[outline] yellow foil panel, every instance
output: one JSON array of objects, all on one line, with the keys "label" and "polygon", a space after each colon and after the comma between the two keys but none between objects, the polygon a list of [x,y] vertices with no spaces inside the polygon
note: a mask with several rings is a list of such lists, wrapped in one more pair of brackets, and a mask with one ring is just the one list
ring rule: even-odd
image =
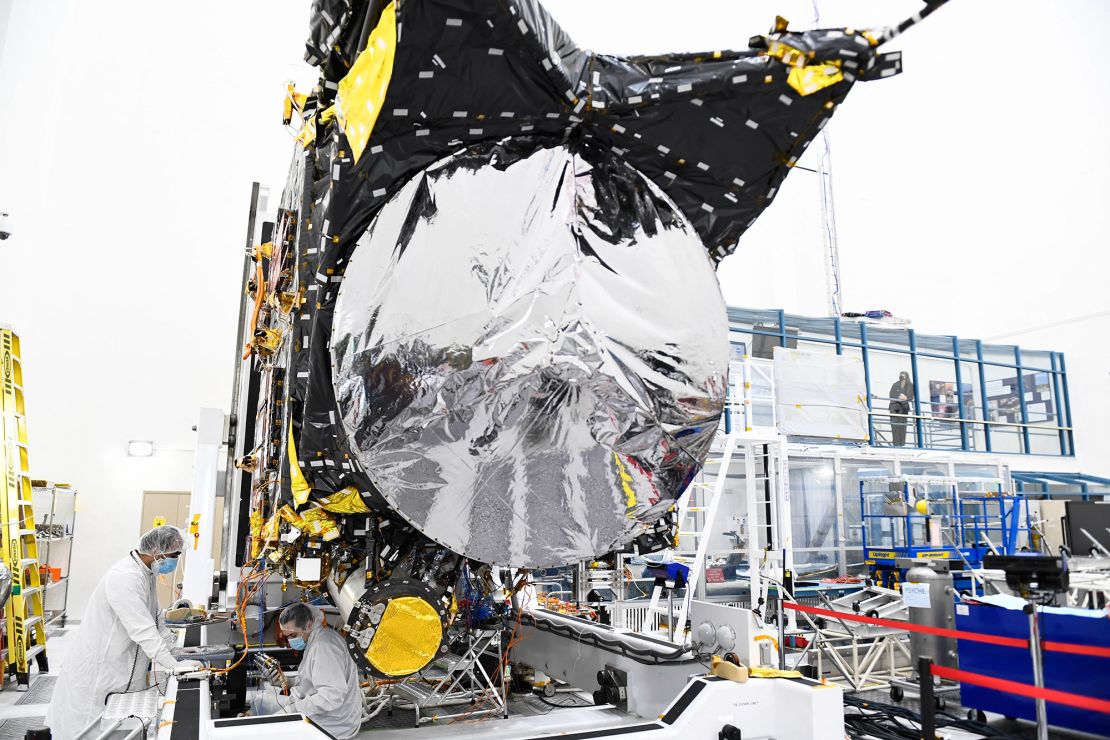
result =
[{"label": "yellow foil panel", "polygon": [[839,59],[831,62],[823,62],[800,67],[794,67],[790,70],[787,80],[788,85],[802,96],[806,96],[844,80]]},{"label": "yellow foil panel", "polygon": [[290,486],[294,500],[298,506],[305,504],[308,500],[312,487],[303,474],[298,461],[292,430],[290,429],[288,437],[288,457],[290,473]]},{"label": "yellow foil panel", "polygon": [[322,507],[329,512],[345,514],[364,514],[370,511],[363,500],[357,488],[349,486],[320,500]]},{"label": "yellow foil panel", "polygon": [[407,596],[390,600],[365,656],[379,672],[389,676],[405,676],[424,668],[438,653],[442,636],[442,628],[439,615],[435,607],[423,599],[415,596]]},{"label": "yellow foil panel", "polygon": [[390,83],[396,43],[395,3],[390,3],[383,11],[379,22],[370,35],[365,49],[361,52],[348,73],[339,82],[335,105],[336,116],[351,146],[355,162],[359,159],[368,142]]}]

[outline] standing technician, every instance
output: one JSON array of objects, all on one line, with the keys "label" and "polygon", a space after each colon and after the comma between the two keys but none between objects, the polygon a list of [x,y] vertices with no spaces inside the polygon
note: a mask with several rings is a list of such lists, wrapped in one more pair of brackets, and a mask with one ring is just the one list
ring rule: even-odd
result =
[{"label": "standing technician", "polygon": [[908,418],[911,411],[915,392],[915,388],[908,372],[901,371],[898,379],[891,387],[889,394],[889,400],[890,422],[892,434],[892,442],[894,446],[904,446],[906,439],[906,430]]},{"label": "standing technician", "polygon": [[45,719],[54,740],[70,740],[100,715],[110,694],[139,690],[146,688],[147,660],[156,663],[155,671],[180,673],[202,668],[197,661],[177,661],[170,652],[176,640],[164,624],[155,589],[156,574],[169,575],[175,571],[184,543],[181,532],[171,525],[153,528],[143,535],[137,548],[107,571],[92,594],[80,625],[70,639],[72,646],[63,661],[59,679]]}]

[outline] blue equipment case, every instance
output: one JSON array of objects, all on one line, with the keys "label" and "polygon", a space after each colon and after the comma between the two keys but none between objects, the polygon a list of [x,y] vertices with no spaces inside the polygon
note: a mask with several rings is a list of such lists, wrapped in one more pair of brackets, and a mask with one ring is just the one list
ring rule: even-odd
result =
[{"label": "blue equipment case", "polygon": [[[1044,651],[1045,687],[1110,701],[1110,658]],[[959,666],[961,670],[1033,685],[1031,656],[1028,649],[958,640]],[[1038,611],[1042,640],[1105,647],[1110,647],[1110,619],[1105,612],[1092,611],[1092,617],[1063,613],[1051,609]],[[1029,635],[1028,617],[1022,610],[978,603],[957,604],[956,625],[957,630],[1028,639]],[[1035,721],[1036,711],[1033,699],[965,683],[961,689],[961,704],[968,707]],[[1046,706],[1049,725],[1110,737],[1110,715],[1060,704],[1048,702]]]}]

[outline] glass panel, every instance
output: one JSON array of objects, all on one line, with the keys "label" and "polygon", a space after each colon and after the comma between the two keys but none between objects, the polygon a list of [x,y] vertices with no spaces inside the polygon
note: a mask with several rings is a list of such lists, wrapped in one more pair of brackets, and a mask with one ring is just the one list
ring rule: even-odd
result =
[{"label": "glass panel", "polygon": [[1052,370],[1052,364],[1051,353],[1047,351],[1021,349],[1023,368],[1035,370]]},{"label": "glass panel", "polygon": [[1053,373],[1036,370],[1028,370],[1023,367],[1022,380],[1022,390],[1025,402],[1028,422],[1032,424],[1039,424],[1049,426],[1057,426],[1059,422],[1057,411],[1057,405],[1054,400]]},{"label": "glass panel", "polygon": [[[713,530],[710,535],[708,552],[712,559],[736,559],[730,557],[741,552],[750,530],[747,525],[747,507],[745,477],[740,473],[730,473],[723,489]],[[762,527],[756,527],[761,546],[765,544],[766,534]],[[707,501],[711,489],[702,487],[700,490]],[[707,475],[704,481],[709,485],[714,485],[715,477]],[[733,467],[743,469],[739,458],[734,460]],[[684,547],[692,543],[682,543]]]},{"label": "glass panel", "polygon": [[869,350],[869,361],[875,436],[874,444],[881,446],[916,446],[916,430],[912,416],[914,409],[914,393],[910,355],[883,351]]},{"label": "glass panel", "polygon": [[748,391],[750,403],[747,407],[751,415],[751,427],[774,427],[774,395],[773,384],[774,374],[772,361],[752,359],[749,365],[750,370],[749,379],[750,387]]},{"label": "glass panel", "polygon": [[999,363],[1007,365],[1015,365],[1015,360],[1014,347],[1011,345],[989,345],[983,344],[983,358],[985,362]]},{"label": "glass panel", "polygon": [[961,429],[958,422],[960,395],[969,403],[973,401],[971,384],[963,380],[958,389],[955,380],[955,365],[953,361],[933,358],[918,357],[919,382],[923,392],[920,405],[923,418],[924,447],[962,449]]},{"label": "glass panel", "polygon": [[937,354],[947,356],[953,356],[953,336],[947,336],[925,335],[919,334],[916,337],[917,351],[932,354]]},{"label": "glass panel", "polygon": [[798,349],[808,352],[824,353],[829,354],[836,354],[836,347],[835,343],[830,343],[811,341],[799,340],[798,345]]},{"label": "glass panel", "polygon": [[968,339],[959,339],[959,348],[961,358],[969,360],[977,360],[977,341]]},{"label": "glass panel", "polygon": [[1023,440],[1019,427],[996,425],[991,425],[991,433],[992,451],[998,453],[1005,453],[1022,454]]},{"label": "glass panel", "polygon": [[[980,377],[980,367],[977,363],[961,362],[960,373],[964,419],[971,420],[983,420],[983,404]],[[976,451],[986,451],[982,425],[969,425],[968,430],[969,449]]]},{"label": "glass panel", "polygon": [[851,575],[865,574],[868,569],[865,563],[862,546],[863,540],[863,525],[861,515],[861,481],[873,480],[877,478],[890,478],[893,474],[893,464],[888,461],[869,461],[843,460],[841,470],[841,487],[843,498],[847,573]]},{"label": "glass panel", "polygon": [[[749,352],[750,356],[769,360],[773,359],[773,351],[775,346],[783,346],[783,340],[777,312],[765,312],[752,327],[752,337]],[[787,324],[785,346],[789,348],[797,348],[798,329]]]},{"label": "glass panel", "polygon": [[[714,598],[728,596],[730,601],[748,589],[737,581],[747,573],[746,551],[750,540],[757,551],[769,547],[768,506],[763,503],[766,497],[764,480],[755,480],[755,521],[749,521],[744,457],[744,453],[738,452],[724,486],[713,526],[708,539],[706,568],[720,568],[725,580],[720,583],[706,583],[707,593]],[[708,473],[699,483],[705,483],[691,490],[691,506],[704,506],[711,495],[715,477]],[[705,513],[694,512],[684,526],[696,531],[703,527]],[[690,551],[697,541],[692,538],[682,537],[679,544],[680,551]],[[650,579],[645,583],[638,586],[650,593],[652,586]],[[756,476],[760,475],[757,457]]]},{"label": "glass panel", "polygon": [[987,421],[996,422],[991,427],[992,452],[1022,453],[1022,440],[1019,426],[1006,426],[1021,423],[1021,402],[1018,393],[1017,369],[988,365],[983,365],[987,398],[985,400]]},{"label": "glass panel", "polygon": [[841,338],[843,343],[850,344],[861,344],[861,338],[860,325],[858,322],[846,321],[841,321]]},{"label": "glass panel", "polygon": [[1063,454],[1060,445],[1060,437],[1057,430],[1030,428],[1030,454],[1057,455]]},{"label": "glass panel", "polygon": [[873,325],[868,325],[868,345],[874,347],[883,347],[895,349],[904,349],[908,350],[909,345],[908,332],[904,329],[895,329],[887,327],[881,327]]},{"label": "glass panel", "polygon": [[771,310],[750,309],[733,307],[728,307],[727,311],[730,323],[735,328],[749,329],[756,324],[771,322],[777,324],[778,318],[778,312]]},{"label": "glass panel", "polygon": [[957,477],[976,478],[996,478],[999,474],[998,466],[992,465],[955,464],[955,472]]},{"label": "glass panel", "polygon": [[789,468],[791,495],[791,512],[795,567],[800,578],[821,577],[836,573],[839,530],[837,523],[833,465],[832,460],[791,458]]},{"label": "glass panel", "polygon": [[948,466],[944,463],[924,461],[904,461],[901,465],[901,473],[906,476],[948,476]]},{"label": "glass panel", "polygon": [[847,346],[842,346],[842,350],[841,354],[845,357],[855,358],[862,361],[862,348]]},{"label": "glass panel", "polygon": [[787,327],[797,329],[800,337],[816,337],[822,339],[835,339],[835,321],[831,318],[817,318],[786,314],[785,321]]}]

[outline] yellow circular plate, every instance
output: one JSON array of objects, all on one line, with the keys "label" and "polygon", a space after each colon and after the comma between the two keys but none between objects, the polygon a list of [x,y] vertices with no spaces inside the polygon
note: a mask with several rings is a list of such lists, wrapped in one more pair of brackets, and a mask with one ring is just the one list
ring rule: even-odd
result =
[{"label": "yellow circular plate", "polygon": [[375,669],[388,676],[404,676],[421,670],[437,655],[442,638],[442,624],[437,609],[427,601],[417,596],[406,596],[390,599],[365,656]]}]

